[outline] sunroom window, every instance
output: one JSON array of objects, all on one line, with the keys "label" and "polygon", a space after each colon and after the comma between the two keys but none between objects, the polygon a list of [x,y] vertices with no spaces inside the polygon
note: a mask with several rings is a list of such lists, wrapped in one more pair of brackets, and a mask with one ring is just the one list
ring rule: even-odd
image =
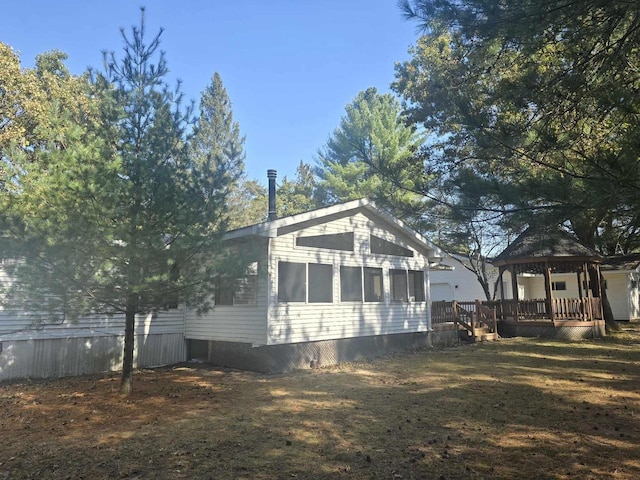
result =
[{"label": "sunroom window", "polygon": [[377,268],[365,267],[363,270],[364,276],[364,288],[365,302],[384,302],[384,297],[383,293],[384,291],[383,287],[382,268]]},{"label": "sunroom window", "polygon": [[305,302],[306,292],[306,263],[282,262],[278,262],[278,302]]},{"label": "sunroom window", "polygon": [[418,270],[408,270],[409,292],[409,300],[415,302],[425,302],[424,276],[424,271]]},{"label": "sunroom window", "polygon": [[352,301],[362,301],[362,271],[361,267],[340,266],[340,279],[341,301],[345,302]]},{"label": "sunroom window", "polygon": [[280,261],[278,264],[278,302],[285,302],[333,303],[333,266],[329,264],[320,264],[310,263],[310,264]]},{"label": "sunroom window", "polygon": [[308,303],[333,303],[333,266],[328,264],[318,264],[310,263],[308,266],[308,280],[309,284],[308,297]]},{"label": "sunroom window", "polygon": [[407,271],[405,270],[393,269],[389,271],[390,283],[391,301],[398,302],[407,302]]}]

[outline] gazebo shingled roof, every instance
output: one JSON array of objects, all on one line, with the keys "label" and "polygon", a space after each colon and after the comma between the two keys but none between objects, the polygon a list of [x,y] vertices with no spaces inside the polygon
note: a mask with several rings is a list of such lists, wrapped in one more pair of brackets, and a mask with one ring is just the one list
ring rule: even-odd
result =
[{"label": "gazebo shingled roof", "polygon": [[580,243],[575,237],[556,226],[539,226],[528,228],[510,245],[494,259],[493,264],[497,266],[515,263],[542,261],[566,262],[568,260],[587,259],[593,262],[600,262],[602,258],[596,251]]}]

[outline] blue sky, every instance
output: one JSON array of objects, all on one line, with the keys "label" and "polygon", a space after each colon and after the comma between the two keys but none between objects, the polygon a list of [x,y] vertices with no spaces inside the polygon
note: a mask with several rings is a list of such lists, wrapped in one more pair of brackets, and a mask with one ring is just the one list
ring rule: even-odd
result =
[{"label": "blue sky", "polygon": [[2,6],[0,18],[0,40],[20,52],[23,67],[32,67],[37,54],[56,48],[70,55],[67,64],[72,73],[81,73],[89,66],[102,68],[102,50],[114,50],[118,56],[122,48],[120,28],[139,24],[139,7],[145,4],[148,33],[153,35],[163,26],[162,47],[166,52],[173,79],[180,78],[187,98],[197,101],[214,73],[219,72],[233,104],[234,116],[246,138],[246,169],[248,176],[266,183],[266,169],[278,169],[280,180],[285,175],[292,177],[300,160],[313,164],[316,153],[339,123],[345,107],[359,92],[372,86],[386,93],[394,77],[394,63],[409,59],[408,49],[417,39],[416,25],[403,19],[395,0],[247,0],[240,2],[228,0],[148,0],[146,4],[129,0],[25,0],[21,1],[7,0]]}]

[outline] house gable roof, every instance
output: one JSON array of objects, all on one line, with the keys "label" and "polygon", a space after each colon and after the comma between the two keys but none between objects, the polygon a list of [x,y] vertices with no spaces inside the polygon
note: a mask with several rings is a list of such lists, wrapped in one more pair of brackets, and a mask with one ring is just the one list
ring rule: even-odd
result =
[{"label": "house gable roof", "polygon": [[412,247],[431,260],[437,260],[442,256],[441,251],[419,233],[407,226],[400,220],[379,210],[374,203],[367,199],[359,199],[322,208],[245,227],[228,232],[224,237],[225,240],[238,240],[249,237],[275,237],[313,226],[362,213],[376,223],[384,225],[392,231],[401,234]]},{"label": "house gable roof", "polygon": [[601,256],[594,250],[580,243],[575,237],[556,226],[537,226],[527,228],[519,237],[494,259],[493,264],[497,266],[519,262],[558,261],[585,259],[596,262],[601,260]]},{"label": "house gable roof", "polygon": [[608,271],[626,271],[624,270],[632,271],[637,270],[640,266],[640,254],[636,253],[636,254],[619,255],[611,256],[606,257],[602,265],[602,269]]}]

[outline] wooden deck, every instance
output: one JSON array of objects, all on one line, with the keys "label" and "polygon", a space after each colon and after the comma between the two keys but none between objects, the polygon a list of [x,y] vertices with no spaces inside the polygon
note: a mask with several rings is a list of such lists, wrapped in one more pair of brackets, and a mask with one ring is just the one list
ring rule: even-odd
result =
[{"label": "wooden deck", "polygon": [[439,325],[451,324],[458,325],[472,332],[475,338],[476,320],[487,325],[491,325],[491,315],[487,312],[494,309],[497,326],[497,331],[503,336],[538,336],[550,338],[562,338],[571,339],[599,337],[604,336],[604,322],[600,298],[558,298],[549,302],[544,299],[508,300],[501,301],[449,302],[444,301],[432,302],[431,307],[432,326],[437,329]]}]

